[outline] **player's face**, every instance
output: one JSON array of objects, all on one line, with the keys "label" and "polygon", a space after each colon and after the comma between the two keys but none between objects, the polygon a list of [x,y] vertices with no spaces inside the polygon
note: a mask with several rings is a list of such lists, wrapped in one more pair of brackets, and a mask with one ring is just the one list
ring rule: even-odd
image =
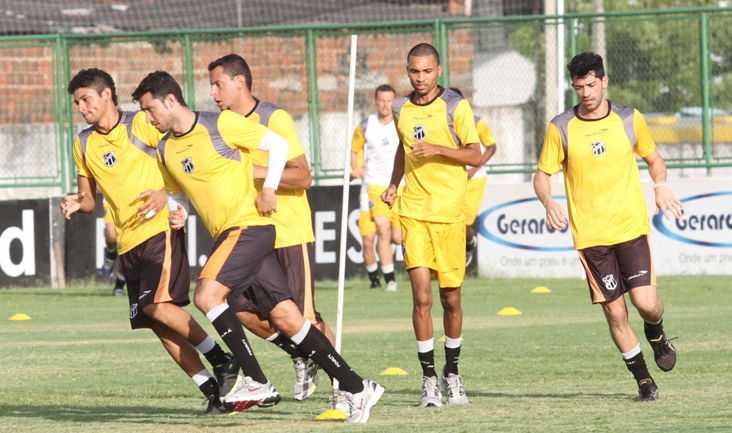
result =
[{"label": "player's face", "polygon": [[237,96],[240,90],[238,87],[237,82],[225,73],[222,66],[219,66],[210,71],[210,79],[211,89],[210,93],[220,110],[232,109],[232,105],[234,105],[237,99]]},{"label": "player's face", "polygon": [[596,77],[594,71],[581,78],[573,78],[572,85],[578,97],[583,108],[588,112],[592,112],[599,108],[605,101],[605,90],[607,87],[609,79],[606,75],[601,79]]},{"label": "player's face", "polygon": [[139,102],[140,104],[141,110],[145,112],[147,122],[153,125],[159,132],[166,132],[172,128],[173,121],[173,117],[168,107],[165,102],[155,98],[148,92],[140,98]]},{"label": "player's face", "polygon": [[436,88],[438,79],[441,75],[442,70],[442,66],[437,64],[436,56],[430,55],[420,57],[414,56],[410,57],[407,68],[408,76],[411,84],[418,96],[429,96]]},{"label": "player's face", "polygon": [[79,88],[73,92],[73,98],[79,112],[83,117],[87,124],[97,124],[106,112],[111,95],[110,91],[106,88],[100,95],[96,90],[89,88]]},{"label": "player's face", "polygon": [[395,96],[393,92],[389,91],[382,91],[377,93],[374,101],[375,103],[378,114],[381,117],[386,117],[391,115],[392,106],[394,101]]}]

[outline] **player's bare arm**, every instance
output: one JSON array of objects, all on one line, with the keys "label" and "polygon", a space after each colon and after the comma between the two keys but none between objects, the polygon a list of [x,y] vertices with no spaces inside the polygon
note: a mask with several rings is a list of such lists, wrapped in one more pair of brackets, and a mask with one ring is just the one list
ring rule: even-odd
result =
[{"label": "player's bare arm", "polygon": [[477,171],[481,169],[484,164],[494,155],[496,151],[496,145],[492,145],[487,147],[485,152],[482,155],[480,164],[468,170],[468,178],[470,179],[474,176]]},{"label": "player's bare arm", "polygon": [[178,204],[177,209],[173,210],[169,210],[169,222],[170,228],[174,230],[178,230],[184,227],[186,220],[187,216],[187,212],[183,209],[182,205]]},{"label": "player's bare arm", "polygon": [[351,152],[351,162],[352,176],[357,179],[361,178],[365,175],[366,171],[366,166],[358,166],[358,152]]},{"label": "player's bare arm", "polygon": [[567,226],[567,219],[564,210],[551,196],[551,190],[550,175],[540,170],[537,170],[534,179],[533,185],[537,196],[544,206],[546,210],[546,220],[549,227],[555,230],[564,230]]},{"label": "player's bare arm", "polygon": [[394,164],[392,172],[392,176],[389,187],[381,195],[381,200],[389,206],[391,209],[397,197],[397,188],[401,180],[404,176],[405,164],[405,155],[402,142],[400,140],[395,157]]},{"label": "player's bare arm", "polygon": [[[279,184],[280,188],[293,189],[303,189],[308,190],[312,183],[312,175],[304,154],[287,161]],[[267,175],[267,167],[261,166],[254,164],[253,177],[256,179],[265,179]]]},{"label": "player's bare arm", "polygon": [[167,197],[164,188],[159,190],[149,189],[138,195],[137,198],[143,201],[142,205],[137,210],[137,215],[140,219],[142,221],[148,220],[157,214],[167,203]]},{"label": "player's bare arm", "polygon": [[667,171],[665,163],[658,150],[654,150],[654,152],[643,158],[648,165],[649,172],[654,183],[654,187],[656,207],[655,215],[662,211],[667,220],[670,220],[672,215],[677,218],[681,218],[683,207],[682,203],[675,197],[670,188],[666,185]]},{"label": "player's bare arm", "polygon": [[411,148],[415,155],[419,158],[425,158],[437,155],[441,155],[455,162],[465,165],[477,166],[480,165],[481,155],[480,147],[479,143],[469,143],[464,147],[457,149],[450,148],[443,146],[436,145],[423,141],[417,141]]},{"label": "player's bare arm", "polygon": [[96,197],[95,193],[96,189],[96,183],[95,179],[82,176],[77,176],[78,188],[78,192],[75,194],[69,194],[64,197],[60,204],[60,208],[66,219],[70,219],[71,215],[76,212],[85,213],[89,213],[94,210],[96,203]]}]

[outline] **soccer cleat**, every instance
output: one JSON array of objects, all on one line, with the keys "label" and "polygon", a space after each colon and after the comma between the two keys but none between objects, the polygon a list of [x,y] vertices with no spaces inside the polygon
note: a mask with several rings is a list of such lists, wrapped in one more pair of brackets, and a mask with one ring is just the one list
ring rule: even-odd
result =
[{"label": "soccer cleat", "polygon": [[466,404],[469,402],[459,374],[449,373],[446,377],[443,368],[442,381],[442,385],[447,395],[447,404]]},{"label": "soccer cleat", "polygon": [[422,393],[420,401],[420,407],[441,407],[442,405],[441,398],[442,400],[442,395],[437,382],[437,377],[433,376],[431,377],[423,376],[423,380]]},{"label": "soccer cleat", "polygon": [[330,399],[331,407],[335,410],[337,410],[343,413],[347,416],[350,416],[350,407],[348,398],[345,391],[338,391],[338,394],[335,396],[331,396]]},{"label": "soccer cleat", "polygon": [[387,283],[386,290],[388,292],[396,292],[398,287],[396,281],[390,281]]},{"label": "soccer cleat", "polygon": [[292,363],[296,373],[296,381],[294,385],[293,395],[295,400],[301,401],[306,399],[313,394],[317,387],[318,378],[317,374],[319,367],[312,359],[294,358]]},{"label": "soccer cleat", "polygon": [[215,396],[211,396],[211,398],[206,399],[203,404],[208,403],[207,409],[203,413],[196,415],[199,417],[218,415],[228,414],[233,412],[231,410],[226,408],[224,404]]},{"label": "soccer cleat", "polygon": [[380,281],[376,280],[371,280],[370,288],[373,289],[379,289],[382,287]]},{"label": "soccer cleat", "polygon": [[236,412],[245,410],[256,405],[260,407],[271,407],[277,404],[281,399],[280,395],[269,380],[265,383],[259,383],[247,376],[239,379],[233,391],[228,396],[224,398],[224,403],[227,409]]},{"label": "soccer cleat", "polygon": [[657,386],[653,380],[649,378],[650,379],[643,379],[638,383],[639,387],[639,395],[635,399],[636,402],[641,402],[654,401],[658,399],[659,390]]},{"label": "soccer cleat", "polygon": [[232,393],[240,379],[239,371],[239,367],[232,355],[227,353],[226,356],[228,360],[220,365],[213,366],[214,373],[219,389],[219,398],[222,402],[228,395]]},{"label": "soccer cleat", "polygon": [[107,250],[105,254],[105,259],[101,269],[101,272],[104,278],[108,278],[111,277],[116,261],[118,257],[117,249],[116,248],[111,252]]},{"label": "soccer cleat", "polygon": [[466,268],[469,266],[472,261],[474,257],[474,255],[477,245],[477,237],[475,236],[474,235],[470,242],[467,243],[466,250]]},{"label": "soccer cleat", "polygon": [[666,336],[665,329],[658,338],[653,339],[649,338],[648,340],[654,352],[654,358],[656,363],[661,370],[665,372],[671,371],[674,367],[676,362],[676,352],[674,347]]},{"label": "soccer cleat", "polygon": [[113,290],[113,296],[117,297],[118,296],[123,296],[124,294],[124,289],[121,287],[115,287]]},{"label": "soccer cleat", "polygon": [[378,402],[385,391],[384,387],[374,382],[364,378],[362,384],[364,388],[361,392],[353,394],[346,392],[345,394],[348,400],[350,415],[344,422],[351,423],[366,423],[370,415],[370,411]]}]

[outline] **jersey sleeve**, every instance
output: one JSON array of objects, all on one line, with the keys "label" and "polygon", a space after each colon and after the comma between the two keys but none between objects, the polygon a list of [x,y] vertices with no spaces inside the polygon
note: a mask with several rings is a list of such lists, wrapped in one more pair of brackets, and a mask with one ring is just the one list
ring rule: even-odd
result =
[{"label": "jersey sleeve", "polygon": [[249,150],[250,151],[256,151],[268,128],[262,125],[232,111],[226,110],[219,115],[217,123],[218,130],[222,138],[227,145]]},{"label": "jersey sleeve", "polygon": [[560,172],[565,156],[560,133],[556,126],[552,123],[550,123],[547,131],[538,164],[538,169],[548,174],[556,174]]},{"label": "jersey sleeve", "polygon": [[289,143],[289,150],[287,160],[289,161],[304,154],[305,153],[297,134],[294,122],[289,114],[284,110],[281,109],[277,110],[271,115],[268,126],[272,131],[281,136]]},{"label": "jersey sleeve", "polygon": [[156,149],[158,143],[162,138],[164,134],[160,132],[151,124],[147,122],[145,113],[141,111],[136,114],[133,121],[133,134],[147,145]]},{"label": "jersey sleeve", "polygon": [[636,142],[634,146],[634,150],[640,157],[644,158],[654,152],[656,148],[655,143],[652,138],[650,131],[641,113],[635,109],[633,125],[636,136]]},{"label": "jersey sleeve", "polygon": [[362,152],[364,148],[365,141],[365,137],[360,123],[356,128],[353,137],[351,148],[352,152]]},{"label": "jersey sleeve", "polygon": [[479,138],[481,143],[486,147],[491,146],[495,144],[495,139],[491,131],[488,127],[484,119],[481,118],[476,126]]},{"label": "jersey sleeve", "polygon": [[91,178],[93,177],[89,172],[83,152],[80,141],[79,137],[77,136],[74,141],[73,150],[74,159],[77,167],[77,174],[84,177]]},{"label": "jersey sleeve", "polygon": [[480,143],[480,141],[475,124],[475,117],[468,101],[463,98],[458,104],[455,110],[454,121],[455,132],[460,142],[458,145],[464,148],[467,144],[474,143]]}]

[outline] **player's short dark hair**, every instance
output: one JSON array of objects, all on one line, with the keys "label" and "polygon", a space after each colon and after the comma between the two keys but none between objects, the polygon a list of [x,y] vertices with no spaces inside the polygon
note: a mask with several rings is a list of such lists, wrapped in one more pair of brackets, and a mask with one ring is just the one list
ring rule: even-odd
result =
[{"label": "player's short dark hair", "polygon": [[72,95],[77,90],[80,88],[90,88],[95,90],[101,95],[102,91],[108,88],[111,92],[114,105],[117,106],[117,97],[115,84],[111,76],[106,72],[100,69],[94,68],[80,70],[71,80],[67,88],[67,92]]},{"label": "player's short dark hair", "polygon": [[395,90],[391,85],[387,84],[383,84],[379,86],[378,86],[375,91],[374,96],[376,98],[380,92],[390,92],[396,95],[396,91]]},{"label": "player's short dark hair", "polygon": [[420,57],[433,56],[436,58],[438,66],[440,65],[440,56],[438,52],[431,44],[425,43],[421,43],[416,45],[409,51],[407,59],[409,61],[413,57]]},{"label": "player's short dark hair", "polygon": [[234,54],[229,54],[218,59],[212,62],[208,65],[208,71],[210,72],[217,67],[221,66],[223,68],[223,72],[233,79],[237,76],[242,75],[245,77],[248,89],[251,91],[252,83],[252,76],[251,71],[245,59],[238,55]]},{"label": "player's short dark hair", "polygon": [[171,93],[182,106],[186,106],[183,96],[182,90],[180,86],[170,74],[164,71],[157,71],[149,74],[143,79],[132,94],[133,101],[138,102],[146,93],[150,93],[153,98],[163,101]]},{"label": "player's short dark hair", "polygon": [[462,92],[459,88],[455,87],[452,87],[449,89],[456,93],[462,97],[464,97],[463,93]]},{"label": "player's short dark hair", "polygon": [[590,72],[594,72],[595,77],[601,79],[605,76],[605,72],[602,55],[591,52],[586,52],[577,55],[566,65],[572,79],[586,77]]}]

